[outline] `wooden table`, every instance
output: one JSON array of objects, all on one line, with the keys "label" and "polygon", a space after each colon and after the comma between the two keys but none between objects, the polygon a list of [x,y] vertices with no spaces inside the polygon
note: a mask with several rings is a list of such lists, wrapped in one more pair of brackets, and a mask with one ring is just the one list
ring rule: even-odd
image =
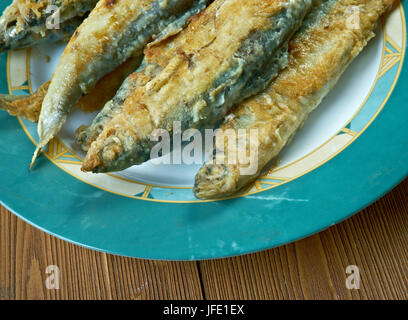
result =
[{"label": "wooden table", "polygon": [[[19,219],[2,207],[0,218],[0,299],[321,299],[408,299],[408,178],[390,193],[354,217],[319,234],[289,245],[263,252],[229,259],[199,262],[159,262],[120,257],[93,251],[59,240],[36,229]],[[359,290],[349,290],[346,286],[347,273],[346,267],[353,264],[359,268],[361,280]],[[59,289],[46,289],[47,278],[55,273],[46,274],[46,267],[53,264],[59,267],[60,276]]]}]

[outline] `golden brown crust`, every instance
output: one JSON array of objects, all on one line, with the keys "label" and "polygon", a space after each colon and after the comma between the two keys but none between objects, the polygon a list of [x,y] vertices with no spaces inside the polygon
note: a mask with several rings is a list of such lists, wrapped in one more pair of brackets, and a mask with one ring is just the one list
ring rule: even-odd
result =
[{"label": "golden brown crust", "polygon": [[50,12],[47,12],[47,8],[52,5],[58,5],[60,12],[60,22],[64,22],[75,17],[82,16],[86,11],[90,11],[94,7],[98,0],[62,0],[58,1],[52,0],[14,0],[5,10],[1,18],[4,19],[4,26],[7,27],[7,24],[11,24],[15,25],[15,32],[19,33],[24,30],[28,21],[34,19],[40,22],[40,25],[45,22],[44,20],[49,16]]},{"label": "golden brown crust", "polygon": [[164,36],[168,26],[171,30],[171,23],[179,25],[191,9],[193,13],[210,0],[118,0],[113,2],[99,1],[95,8],[79,28],[66,47],[54,74],[47,94],[43,103],[37,129],[40,141],[34,154],[38,156],[38,150],[46,146],[51,139],[59,132],[66,121],[73,106],[79,100],[83,93],[88,93],[102,77],[133,55],[141,55],[147,43],[156,35]]},{"label": "golden brown crust", "polygon": [[[183,100],[187,101],[194,98],[199,92],[203,92],[212,85],[212,79],[229,67],[230,61],[224,57],[231,57],[247,36],[250,31],[263,29],[272,15],[278,12],[287,1],[283,0],[252,1],[246,1],[244,7],[241,2],[224,0],[215,2],[205,10],[194,17],[188,27],[176,37],[165,41],[157,46],[150,47],[145,50],[145,55],[148,62],[162,66],[165,70],[145,87],[138,90],[126,104],[129,113],[135,114],[132,110],[134,103],[138,101],[148,107],[156,124],[160,122],[167,112],[172,112],[171,107],[177,105],[180,94],[180,88],[184,88]],[[191,65],[199,65],[194,74],[191,69]],[[236,24],[236,20],[246,21],[246,24]],[[235,15],[238,20],[230,19],[231,15]],[[226,48],[225,43],[230,43]],[[205,73],[206,77],[200,74]]]},{"label": "golden brown crust", "polygon": [[[75,74],[81,74],[95,58],[98,54],[102,55],[110,43],[114,43],[118,33],[126,28],[129,22],[135,19],[135,15],[139,15],[155,0],[140,0],[132,2],[130,1],[122,0],[120,1],[114,1],[111,6],[105,1],[99,1],[95,8],[90,14],[87,20],[93,21],[94,25],[90,25],[85,23],[79,27],[69,42],[61,58],[62,61],[66,57],[71,56],[74,60],[76,69]],[[79,51],[81,54],[77,55]]]},{"label": "golden brown crust", "polygon": [[24,25],[29,18],[29,14],[34,14],[39,19],[42,17],[44,9],[49,5],[49,0],[32,1],[34,0],[14,0],[12,4],[7,8],[4,17],[10,22],[15,21],[16,25],[16,31],[19,32],[23,30]]},{"label": "golden brown crust", "polygon": [[[167,39],[156,45],[151,46],[145,51],[146,61],[161,66],[162,70],[149,81],[146,85],[135,90],[133,94],[125,101],[122,113],[118,115],[106,127],[106,131],[117,138],[117,143],[126,154],[117,155],[120,166],[106,158],[106,165],[99,168],[94,168],[87,161],[100,164],[104,163],[103,154],[103,149],[111,146],[111,140],[104,141],[108,136],[102,133],[91,146],[84,162],[84,170],[116,170],[126,166],[124,159],[128,157],[133,160],[133,153],[146,155],[147,147],[143,145],[144,150],[139,152],[126,148],[126,141],[132,141],[135,145],[141,141],[147,139],[150,134],[149,128],[153,123],[153,128],[164,128],[172,130],[172,122],[184,118],[192,119],[197,126],[208,120],[208,126],[217,121],[216,116],[206,116],[214,111],[200,97],[209,95],[211,100],[216,104],[218,94],[230,86],[230,81],[234,84],[239,81],[239,74],[246,74],[239,67],[245,68],[246,59],[235,55],[252,36],[274,27],[273,18],[285,11],[286,6],[292,6],[294,19],[299,20],[298,12],[304,12],[306,5],[303,1],[273,0],[262,1],[248,0],[244,2],[235,0],[217,0],[205,10],[193,18],[188,27],[175,37],[171,39]],[[148,110],[148,116],[144,121],[140,121],[142,127],[127,132],[118,123],[127,121],[133,124],[139,121],[141,116],[139,111],[142,107]],[[229,79],[222,80],[218,87],[213,87],[217,80],[229,72],[233,73]],[[258,44],[257,53],[263,50],[262,46]],[[90,160],[98,157],[103,157],[97,161]],[[283,39],[278,38],[278,47]],[[136,161],[146,161],[142,157]],[[226,111],[217,111],[221,114]],[[131,160],[126,164],[131,165]],[[222,106],[218,110],[224,110]]]},{"label": "golden brown crust", "polygon": [[[259,143],[257,157],[258,169],[256,173],[251,175],[241,175],[240,170],[248,165],[241,164],[220,166],[215,164],[216,159],[210,161],[203,166],[196,176],[195,194],[200,198],[218,198],[231,195],[258,177],[264,168],[282,149],[291,139],[304,122],[311,111],[319,104],[321,100],[335,84],[342,73],[350,63],[372,37],[379,17],[393,2],[393,0],[338,0],[324,17],[319,24],[298,34],[289,44],[289,65],[265,91],[239,104],[233,112],[228,116],[229,120],[220,127],[224,132],[229,129],[246,129],[248,134],[250,129],[257,129]],[[357,6],[362,10],[360,17],[361,29],[353,30],[347,27],[347,8],[352,5]],[[221,152],[217,157],[226,159],[228,155]],[[250,155],[249,144],[247,144],[246,156]],[[228,140],[223,143],[228,147]]]},{"label": "golden brown crust", "polygon": [[[128,137],[141,137],[152,130],[153,130],[154,126],[150,118],[148,110],[142,105],[137,105],[135,111],[141,116],[134,119],[134,121],[129,121],[132,115],[125,113],[123,117],[115,117],[111,122],[108,128],[105,129],[99,136],[97,140],[92,143],[90,150],[99,149],[103,149],[102,155],[92,151],[88,153],[81,169],[83,171],[91,171],[102,164],[102,161],[115,161],[123,151],[124,144],[117,144],[117,140],[127,141]],[[132,141],[129,143],[137,143],[141,141]],[[125,136],[122,135],[123,132]]]}]

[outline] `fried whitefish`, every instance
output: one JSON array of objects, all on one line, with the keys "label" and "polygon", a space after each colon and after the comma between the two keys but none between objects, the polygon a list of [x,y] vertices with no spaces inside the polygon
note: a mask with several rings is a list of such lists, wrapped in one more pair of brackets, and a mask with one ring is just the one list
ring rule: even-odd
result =
[{"label": "fried whitefish", "polygon": [[182,129],[195,128],[214,128],[234,104],[264,89],[269,82],[286,62],[287,54],[287,41],[300,25],[305,15],[312,6],[312,0],[246,0],[216,0],[190,23],[175,39],[176,43],[180,41],[184,43],[175,50],[169,45],[173,57],[156,68],[152,79],[142,86],[138,87],[124,102],[121,111],[104,128],[100,135],[91,145],[83,164],[83,170],[97,172],[118,171],[150,159],[151,150],[156,143],[152,137],[156,129],[166,129],[172,135],[174,121],[180,121]]},{"label": "fried whitefish", "polygon": [[[227,120],[221,127],[224,133],[231,129],[235,131],[236,140],[229,141],[225,136],[220,139],[221,143],[213,159],[205,163],[196,175],[194,191],[197,197],[203,199],[212,199],[230,196],[257,178],[267,164],[278,155],[284,146],[288,144],[310,114],[334,86],[351,61],[359,54],[373,36],[379,18],[392,4],[394,0],[328,0],[320,7],[315,9],[308,17],[302,27],[289,44],[289,64],[265,91],[241,103],[227,116]],[[360,10],[360,28],[355,29],[346,25],[350,20],[350,6],[357,6]],[[250,129],[258,130],[258,152],[253,154],[254,159],[249,159],[250,151]],[[237,145],[237,151],[233,156],[237,158],[235,164],[228,157],[229,143]],[[243,175],[243,169],[247,169],[249,164],[256,162],[258,167],[253,174]],[[239,129],[244,130],[245,143],[238,143]],[[240,152],[246,155],[248,161],[242,162],[236,155]]]},{"label": "fried whitefish", "polygon": [[[130,73],[131,73],[140,65],[141,57],[132,57],[113,71],[103,77],[88,94],[83,95],[74,107],[80,109],[85,112],[91,112],[99,110],[109,101],[113,98],[123,82]],[[31,95],[27,96],[0,95],[0,110],[6,110],[13,116],[21,116],[33,122],[37,122],[40,114],[43,101],[50,85],[50,80],[41,86],[36,92]]]},{"label": "fried whitefish", "polygon": [[98,0],[14,0],[5,10],[0,18],[0,52],[14,49],[30,47],[45,42],[53,42],[61,40],[68,40],[73,33],[87,15],[97,4]]},{"label": "fried whitefish", "polygon": [[81,147],[84,151],[88,151],[90,144],[97,138],[104,128],[110,121],[113,117],[121,112],[124,102],[131,94],[136,88],[142,85],[140,78],[137,73],[132,73],[122,84],[114,97],[105,104],[103,108],[99,113],[94,119],[92,123],[89,127],[84,125],[78,128],[75,134],[75,140]]},{"label": "fried whitefish", "polygon": [[187,40],[185,36],[173,38],[184,29],[186,23],[197,18],[192,15],[199,13],[204,7],[198,6],[186,13],[186,17],[193,17],[189,20],[181,19],[182,24],[172,24],[172,29],[166,37],[159,37],[154,41],[148,44],[144,52],[145,58],[139,68],[125,80],[113,99],[109,101],[95,118],[89,127],[84,125],[79,128],[75,135],[76,142],[81,146],[84,151],[88,151],[91,144],[99,135],[107,124],[117,115],[122,111],[124,105],[124,101],[139,87],[143,86],[160,72],[167,64],[177,50]]},{"label": "fried whitefish", "polygon": [[152,40],[170,35],[184,24],[195,13],[197,8],[205,7],[209,0],[119,0],[111,1],[101,0],[87,18],[75,32],[67,46],[56,69],[43,102],[39,119],[38,128],[40,142],[32,160],[34,161],[40,150],[59,132],[72,108],[78,101],[82,95],[88,93],[102,77],[110,72],[131,57],[138,57],[142,55],[145,45]]}]

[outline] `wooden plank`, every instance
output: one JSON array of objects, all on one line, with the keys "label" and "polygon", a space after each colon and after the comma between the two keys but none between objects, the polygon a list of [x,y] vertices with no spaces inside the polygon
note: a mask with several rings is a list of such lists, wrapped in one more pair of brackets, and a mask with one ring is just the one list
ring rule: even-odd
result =
[{"label": "wooden plank", "polygon": [[[202,299],[202,294],[198,269],[196,262],[169,262],[151,261],[120,257],[97,252],[67,243],[38,230],[17,218],[1,206],[0,225],[0,299]],[[60,276],[59,290],[47,289],[46,284],[47,278],[54,273],[46,274],[46,268],[51,265],[59,266]],[[55,285],[55,281],[50,284]]]},{"label": "wooden plank", "polygon": [[[243,299],[408,299],[408,179],[389,194],[356,216],[319,234],[286,246],[263,252],[236,258],[200,262],[198,271],[196,262],[160,262],[119,257],[96,252],[61,241],[30,226],[2,208],[0,218],[0,299],[140,299]],[[361,290],[350,290],[346,288],[346,268],[350,265],[357,265],[361,273]],[[45,286],[47,275],[44,270],[50,265],[60,266],[61,281],[59,290],[48,290]],[[199,271],[204,285],[204,297],[201,288]]]},{"label": "wooden plank", "polygon": [[[408,179],[390,193],[354,217],[319,234],[286,246],[268,251],[230,259],[200,262],[200,269],[206,299],[408,299]],[[352,264],[359,268],[361,278],[359,290],[349,290],[346,286],[346,280],[351,274],[346,273],[346,268]]]}]

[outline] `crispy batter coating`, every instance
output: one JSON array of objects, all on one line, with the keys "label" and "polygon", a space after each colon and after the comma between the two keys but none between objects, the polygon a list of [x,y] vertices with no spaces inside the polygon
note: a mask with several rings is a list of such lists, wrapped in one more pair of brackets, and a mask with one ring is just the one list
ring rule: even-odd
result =
[{"label": "crispy batter coating", "polygon": [[[333,87],[350,62],[359,54],[373,36],[379,18],[393,2],[393,0],[334,0],[328,1],[319,9],[320,13],[314,12],[305,24],[289,44],[289,64],[271,84],[267,90],[239,104],[221,127],[224,133],[229,129],[235,130],[245,129],[249,139],[249,130],[254,129],[258,130],[259,149],[251,163],[257,161],[258,167],[255,174],[247,175],[241,175],[241,169],[248,168],[248,163],[242,163],[238,160],[235,164],[228,164],[228,153],[217,150],[217,155],[203,166],[196,175],[194,191],[198,198],[207,199],[222,198],[233,194],[257,178],[267,164],[278,155],[284,146],[288,144],[310,114]],[[349,6],[357,6],[361,9],[360,20],[360,28],[356,30],[351,29],[347,26],[348,10]],[[237,140],[232,140],[238,147],[238,151],[250,156],[250,143],[238,145]],[[224,150],[228,150],[230,141],[225,140]]]},{"label": "crispy batter coating", "polygon": [[48,81],[37,90],[37,92],[29,96],[0,96],[0,109],[9,111],[10,115],[17,116],[21,116],[33,122],[37,122],[40,114],[42,102],[48,89],[49,83]]},{"label": "crispy batter coating", "polygon": [[[312,1],[304,0],[270,0],[266,1],[248,0],[244,2],[237,0],[216,0],[190,23],[189,27],[178,35],[169,45],[170,54],[156,55],[155,60],[162,68],[147,84],[139,88],[124,102],[123,111],[112,119],[99,136],[92,144],[83,165],[83,170],[96,172],[115,171],[149,160],[151,149],[155,143],[150,139],[154,129],[167,129],[171,133],[174,121],[180,121],[183,129],[190,128],[213,128],[233,104],[256,92],[263,89],[285,61],[283,48],[289,38],[301,23],[304,16],[310,8]],[[146,55],[148,60],[151,53],[147,50]]]},{"label": "crispy batter coating", "polygon": [[102,77],[110,72],[130,57],[141,55],[147,43],[153,39],[154,35],[161,34],[167,26],[179,18],[196,3],[208,1],[208,0],[120,0],[111,1],[101,0],[87,18],[76,31],[65,49],[51,81],[49,88],[43,103],[38,124],[39,144],[33,156],[32,164],[42,148],[57,134],[65,122],[72,108],[84,93],[88,93]]},{"label": "crispy batter coating", "polygon": [[[68,40],[70,36],[80,24],[86,16],[95,6],[98,0],[14,0],[5,10],[0,18],[0,52],[13,49],[29,47],[42,42],[54,42],[60,40]],[[55,11],[55,6],[59,8],[59,29],[52,29],[47,26],[47,21],[51,21],[52,15]]]},{"label": "crispy batter coating", "polygon": [[[168,41],[174,39],[175,35],[179,34],[190,21],[193,20],[195,15],[203,10],[212,1],[206,0],[195,1],[195,3],[192,7],[176,20],[169,25],[159,34],[155,36],[155,40],[149,43],[145,52],[146,57],[140,68],[126,79],[113,99],[107,103],[101,111],[95,118],[89,127],[83,126],[77,130],[75,137],[76,141],[84,151],[88,151],[91,144],[99,135],[107,124],[118,114],[122,111],[124,102],[133,92],[137,88],[143,86],[155,76],[165,65],[159,65],[155,58],[160,56],[161,62],[167,61],[173,57],[175,41]],[[172,49],[168,48],[171,42]],[[163,50],[163,47],[167,47],[168,50]],[[152,56],[152,52],[155,52],[155,57]],[[166,60],[163,56],[166,55]]]}]

